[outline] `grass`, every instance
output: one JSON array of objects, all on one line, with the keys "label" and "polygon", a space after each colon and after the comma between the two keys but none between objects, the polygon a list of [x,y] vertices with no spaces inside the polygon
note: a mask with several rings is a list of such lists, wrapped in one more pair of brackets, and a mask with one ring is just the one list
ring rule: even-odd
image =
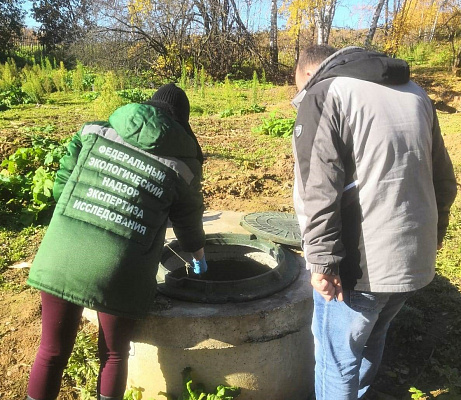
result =
[{"label": "grass", "polygon": [[[409,302],[391,329],[385,356],[376,386],[401,394],[401,398],[410,398],[409,388],[415,387],[413,394],[424,393],[429,397],[445,400],[461,398],[461,342],[459,338],[461,334],[461,194],[459,194],[452,209],[450,225],[443,249],[439,251],[437,259],[437,278]],[[227,109],[241,110],[247,107],[253,95],[250,84],[232,86],[230,90],[222,85],[206,86],[204,98],[200,90],[186,89],[192,106],[191,124],[203,146],[206,157],[204,187],[219,187],[219,180],[234,174],[264,171],[284,159],[288,159],[286,175],[278,177],[280,185],[291,179],[290,159],[291,155],[291,139],[259,135],[251,131],[274,112],[280,113],[288,118],[293,116],[293,109],[289,102],[295,93],[294,86],[266,87],[257,90],[258,104],[267,108],[263,113],[244,115],[233,115],[222,119],[219,114]],[[95,110],[92,103],[84,96],[74,93],[55,93],[50,95],[48,103],[40,106],[30,105],[17,106],[0,113],[0,155],[2,159],[11,154],[18,148],[28,143],[28,133],[34,133],[61,139],[71,137],[84,122],[95,119]],[[33,257],[45,230],[45,226],[20,227],[11,216],[0,213],[0,272],[10,265]],[[439,118],[445,141],[459,178],[461,178],[461,114],[440,113]],[[434,98],[438,99],[445,95],[438,84],[439,79],[447,84],[448,100],[451,92],[460,91],[460,83],[437,69],[436,78],[420,67],[415,73],[419,73],[418,81],[428,85]],[[0,291],[8,290],[8,284],[0,280]],[[263,173],[251,179],[265,179]]]},{"label": "grass", "polygon": [[6,267],[25,260],[30,260],[35,253],[38,244],[43,236],[45,228],[42,226],[18,227],[20,226],[12,227],[11,225],[8,227],[0,226],[0,272]]}]

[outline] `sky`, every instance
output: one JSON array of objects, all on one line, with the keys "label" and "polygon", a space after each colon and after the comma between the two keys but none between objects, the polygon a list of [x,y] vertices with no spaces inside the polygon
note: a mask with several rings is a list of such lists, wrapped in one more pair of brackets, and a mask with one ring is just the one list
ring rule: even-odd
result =
[{"label": "sky", "polygon": [[333,27],[349,28],[360,29],[369,27],[373,12],[373,6],[375,6],[378,1],[371,2],[368,0],[338,0],[338,3],[333,22]]},{"label": "sky", "polygon": [[[338,0],[335,15],[332,26],[338,28],[368,28],[372,14],[372,8],[376,1],[371,3],[372,0]],[[36,28],[40,25],[30,17],[30,10],[32,5],[32,1],[26,0],[23,6],[27,13],[25,22],[28,27],[32,28]],[[270,11],[268,6],[265,6],[258,14],[262,21],[269,21],[269,15]],[[285,21],[280,17],[279,23],[279,27],[283,27]],[[270,1],[266,1],[265,4],[270,4]],[[280,4],[283,0],[279,0]]]},{"label": "sky", "polygon": [[30,10],[32,6],[32,2],[30,1],[25,1],[23,5],[23,9],[25,10],[27,14],[26,13],[25,23],[27,27],[32,28],[38,27],[38,23],[30,17]]}]

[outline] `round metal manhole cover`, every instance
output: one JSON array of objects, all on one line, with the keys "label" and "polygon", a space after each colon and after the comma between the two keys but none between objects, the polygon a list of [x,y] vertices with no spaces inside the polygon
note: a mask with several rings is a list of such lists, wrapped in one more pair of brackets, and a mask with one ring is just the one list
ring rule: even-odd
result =
[{"label": "round metal manhole cover", "polygon": [[270,240],[276,243],[282,244],[297,248],[301,248],[301,235],[298,221],[296,215],[290,213],[278,212],[258,212],[247,214],[241,218],[240,225],[250,232],[254,234],[259,238]]}]

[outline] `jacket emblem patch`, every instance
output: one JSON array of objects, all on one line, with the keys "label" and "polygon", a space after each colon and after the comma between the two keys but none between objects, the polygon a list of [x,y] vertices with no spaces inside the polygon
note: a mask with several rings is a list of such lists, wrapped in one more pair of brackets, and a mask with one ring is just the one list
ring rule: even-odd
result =
[{"label": "jacket emblem patch", "polygon": [[297,125],[294,129],[294,133],[296,137],[298,137],[302,134],[303,126],[304,125]]}]

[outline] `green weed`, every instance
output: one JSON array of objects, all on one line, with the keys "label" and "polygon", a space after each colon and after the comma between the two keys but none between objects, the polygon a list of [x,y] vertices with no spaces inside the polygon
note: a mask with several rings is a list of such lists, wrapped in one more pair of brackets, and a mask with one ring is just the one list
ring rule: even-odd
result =
[{"label": "green weed", "polygon": [[414,387],[411,387],[409,390],[410,393],[412,393],[411,398],[417,400],[424,400],[429,398],[427,395],[420,390]]},{"label": "green weed", "polygon": [[135,89],[126,89],[117,91],[117,94],[127,103],[141,103],[146,101],[150,99],[152,95],[152,93],[151,92],[147,92],[137,88],[133,88]]},{"label": "green weed", "polygon": [[252,96],[253,104],[257,104],[259,95],[258,91],[259,83],[258,76],[256,71],[253,72],[252,87]]},{"label": "green weed", "polygon": [[35,253],[36,249],[36,245],[41,239],[44,233],[44,226],[35,226],[25,227],[14,224],[14,220],[7,224],[3,223],[0,227],[0,272],[4,270],[6,267],[31,258]]},{"label": "green weed", "polygon": [[20,86],[10,86],[9,88],[4,90],[0,91],[0,111],[4,110],[18,104],[26,104],[32,102],[32,99],[24,92]]},{"label": "green weed", "polygon": [[143,388],[133,387],[128,389],[127,389],[124,394],[123,400],[142,400],[143,396],[142,397]]},{"label": "green weed", "polygon": [[223,111],[218,115],[222,118],[224,118],[233,116],[237,113],[231,108]]},{"label": "green weed", "polygon": [[203,66],[200,70],[199,76],[200,82],[200,94],[201,98],[205,98],[205,91],[206,73],[204,68]]},{"label": "green weed", "polygon": [[257,104],[253,104],[253,105],[235,110],[232,108],[226,109],[218,115],[222,118],[230,117],[236,115],[241,115],[239,116],[258,113],[262,113],[266,111],[266,107],[265,106],[261,106]]},{"label": "green weed", "polygon": [[200,116],[204,115],[205,111],[202,106],[196,105],[191,105],[190,114],[190,116]]},{"label": "green weed", "polygon": [[[227,387],[223,385],[219,385],[212,393],[206,393],[204,386],[200,383],[197,384],[193,382],[191,375],[191,368],[188,367],[183,370],[182,375],[183,387],[182,392],[179,397],[163,392],[159,392],[160,395],[168,400],[232,400],[238,397],[241,391],[240,388],[234,387]],[[123,399],[126,400],[143,400],[143,388],[133,387],[126,390]]]},{"label": "green weed", "polygon": [[63,375],[64,378],[70,380],[75,388],[80,392],[80,400],[87,400],[94,399],[96,395],[97,380],[99,372],[99,360],[97,356],[98,347],[97,344],[97,339],[92,335],[84,331],[80,331],[77,336],[73,350]]},{"label": "green weed", "polygon": [[58,91],[66,91],[68,88],[67,80],[68,74],[68,72],[65,67],[63,62],[61,60],[59,67],[59,69],[54,69],[51,73],[51,78],[55,86]]},{"label": "green weed", "polygon": [[186,90],[188,85],[187,72],[187,67],[185,62],[183,61],[181,64],[181,73],[179,85],[183,90]]},{"label": "green weed", "polygon": [[265,106],[261,106],[255,103],[255,104],[252,105],[248,107],[242,108],[239,110],[239,114],[242,115],[252,114],[257,113],[262,113],[266,111],[266,107]]},{"label": "green weed", "polygon": [[19,77],[19,73],[16,66],[14,59],[9,59],[4,65],[0,65],[0,91],[7,90],[18,85],[20,80]]},{"label": "green weed", "polygon": [[72,84],[73,90],[80,92],[84,90],[84,75],[85,73],[83,64],[79,63],[78,61],[76,68],[72,73]]},{"label": "green weed", "polygon": [[182,373],[183,383],[183,390],[181,394],[178,398],[163,392],[158,393],[168,399],[166,400],[234,400],[241,392],[240,388],[234,387],[228,387],[220,385],[211,393],[206,393],[203,384],[195,384],[192,379],[191,374],[191,368],[185,368]]},{"label": "green weed", "polygon": [[22,147],[18,149],[1,163],[0,178],[0,200],[5,203],[2,212],[21,212],[20,221],[26,226],[36,221],[41,212],[51,207],[54,203],[52,192],[55,174],[61,157],[65,154],[66,149],[64,143],[35,134],[31,136],[32,147]]},{"label": "green weed", "polygon": [[254,132],[276,137],[288,137],[292,134],[295,122],[295,118],[289,118],[277,117],[277,112],[272,112],[269,118],[263,118],[261,125],[253,129]]},{"label": "green weed", "polygon": [[100,95],[100,92],[94,91],[90,92],[86,92],[82,94],[82,98],[88,101],[93,101],[97,99]]}]

